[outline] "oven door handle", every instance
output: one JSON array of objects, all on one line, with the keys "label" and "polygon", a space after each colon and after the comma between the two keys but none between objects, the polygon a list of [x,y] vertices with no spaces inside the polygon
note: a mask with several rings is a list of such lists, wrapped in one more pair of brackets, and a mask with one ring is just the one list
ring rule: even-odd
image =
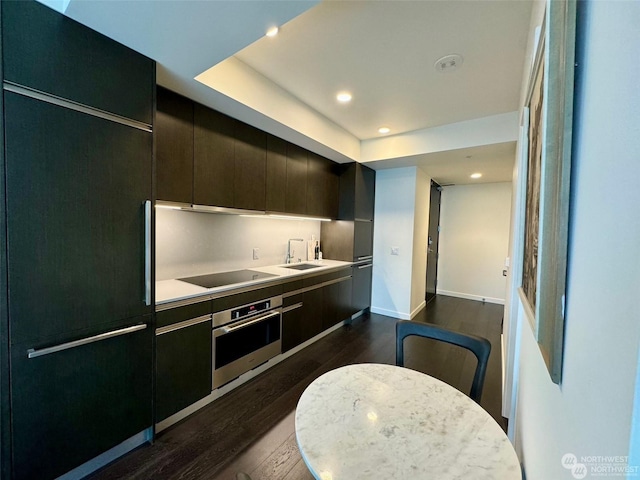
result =
[{"label": "oven door handle", "polygon": [[251,319],[243,323],[228,327],[220,327],[226,333],[230,333],[237,330],[247,327],[251,325],[265,320],[269,318],[282,315],[279,311],[274,311],[274,312]]}]

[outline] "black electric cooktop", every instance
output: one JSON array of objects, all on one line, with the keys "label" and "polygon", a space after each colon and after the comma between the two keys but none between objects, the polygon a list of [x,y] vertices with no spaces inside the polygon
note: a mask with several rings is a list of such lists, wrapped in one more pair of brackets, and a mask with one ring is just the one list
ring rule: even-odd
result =
[{"label": "black electric cooktop", "polygon": [[177,279],[179,280],[206,288],[212,288],[261,279],[271,277],[276,277],[276,275],[246,269],[235,271],[217,273]]}]

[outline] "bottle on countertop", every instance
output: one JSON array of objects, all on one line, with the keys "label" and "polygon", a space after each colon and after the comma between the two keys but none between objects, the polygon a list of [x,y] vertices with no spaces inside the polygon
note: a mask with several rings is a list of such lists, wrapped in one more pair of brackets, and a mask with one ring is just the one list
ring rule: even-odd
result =
[{"label": "bottle on countertop", "polygon": [[319,240],[318,242],[317,240],[315,245],[314,252],[314,258],[315,260],[319,260],[321,259],[320,254]]}]

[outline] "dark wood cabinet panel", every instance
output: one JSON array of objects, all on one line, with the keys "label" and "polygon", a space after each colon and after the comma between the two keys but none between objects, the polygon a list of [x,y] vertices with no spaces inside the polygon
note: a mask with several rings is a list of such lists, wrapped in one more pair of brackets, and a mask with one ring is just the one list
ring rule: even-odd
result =
[{"label": "dark wood cabinet panel", "polygon": [[292,300],[291,309],[284,308],[282,319],[282,352],[284,353],[299,345],[303,342],[303,336],[302,327],[305,317],[303,298],[303,294],[288,297]]},{"label": "dark wood cabinet panel", "polygon": [[323,288],[321,287],[303,293],[303,317],[301,331],[301,341],[303,342],[313,337],[323,331]]},{"label": "dark wood cabinet panel", "polygon": [[[12,394],[13,478],[17,480],[54,478],[85,462],[138,433],[152,426],[152,328],[143,330],[31,359],[27,358],[27,345],[17,345],[12,348]],[[151,317],[146,317],[140,321],[149,322]]]},{"label": "dark wood cabinet panel", "polygon": [[306,214],[307,210],[307,151],[301,147],[289,143],[287,146],[287,160],[286,183],[286,199],[285,208],[288,213]]},{"label": "dark wood cabinet panel", "polygon": [[282,212],[286,212],[286,195],[287,173],[287,142],[272,135],[267,134],[266,163],[266,211]]},{"label": "dark wood cabinet panel", "polygon": [[373,255],[373,222],[365,220],[355,220],[354,222],[353,261],[363,260]]},{"label": "dark wood cabinet panel", "polygon": [[375,171],[365,166],[358,163],[353,163],[341,166],[340,183],[339,218],[343,220],[373,220],[374,216],[375,186]]},{"label": "dark wood cabinet panel", "polygon": [[331,218],[336,218],[338,213],[338,195],[339,177],[334,167],[335,163],[310,151],[308,155],[307,178],[307,188],[306,213],[309,215]]},{"label": "dark wood cabinet panel", "polygon": [[358,163],[355,172],[355,220],[374,220],[375,180],[375,171]]},{"label": "dark wood cabinet panel", "polygon": [[194,152],[193,143],[194,139],[193,106],[192,101],[159,86],[157,92],[157,107],[154,134],[156,145],[156,177],[157,199],[184,203],[193,203],[193,156]]},{"label": "dark wood cabinet panel", "polygon": [[144,201],[151,198],[151,169],[152,135],[147,132],[12,93],[5,92],[5,126],[9,279],[9,299],[12,343],[31,341],[55,341],[67,334],[89,334],[150,311],[151,307],[144,306]]},{"label": "dark wood cabinet panel", "polygon": [[212,320],[156,335],[156,388],[155,392],[156,400],[156,422],[163,420],[201,399],[210,393],[212,389]]},{"label": "dark wood cabinet panel", "polygon": [[235,121],[235,157],[234,207],[243,209],[256,210],[266,210],[266,133],[242,122]]},{"label": "dark wood cabinet panel", "polygon": [[210,300],[161,311],[156,313],[156,327],[162,327],[212,313],[212,301]]},{"label": "dark wood cabinet panel", "polygon": [[142,55],[114,41],[35,1],[2,2],[2,28],[4,79],[28,87],[149,124],[152,123],[155,68],[155,63]]},{"label": "dark wood cabinet panel", "polygon": [[356,312],[370,307],[371,301],[372,275],[372,264],[353,265],[352,305]]},{"label": "dark wood cabinet panel", "polygon": [[194,104],[194,204],[228,207],[234,207],[235,163],[234,140],[235,120],[225,115],[198,104]]}]

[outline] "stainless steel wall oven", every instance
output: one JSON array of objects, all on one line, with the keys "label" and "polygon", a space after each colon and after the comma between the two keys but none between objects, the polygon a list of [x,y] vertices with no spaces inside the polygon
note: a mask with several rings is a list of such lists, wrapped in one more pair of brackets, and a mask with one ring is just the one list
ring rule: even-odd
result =
[{"label": "stainless steel wall oven", "polygon": [[213,329],[212,334],[213,356],[213,370],[212,389],[217,388],[265,362],[281,353],[281,340],[282,296],[277,296],[256,302],[213,314]]}]

